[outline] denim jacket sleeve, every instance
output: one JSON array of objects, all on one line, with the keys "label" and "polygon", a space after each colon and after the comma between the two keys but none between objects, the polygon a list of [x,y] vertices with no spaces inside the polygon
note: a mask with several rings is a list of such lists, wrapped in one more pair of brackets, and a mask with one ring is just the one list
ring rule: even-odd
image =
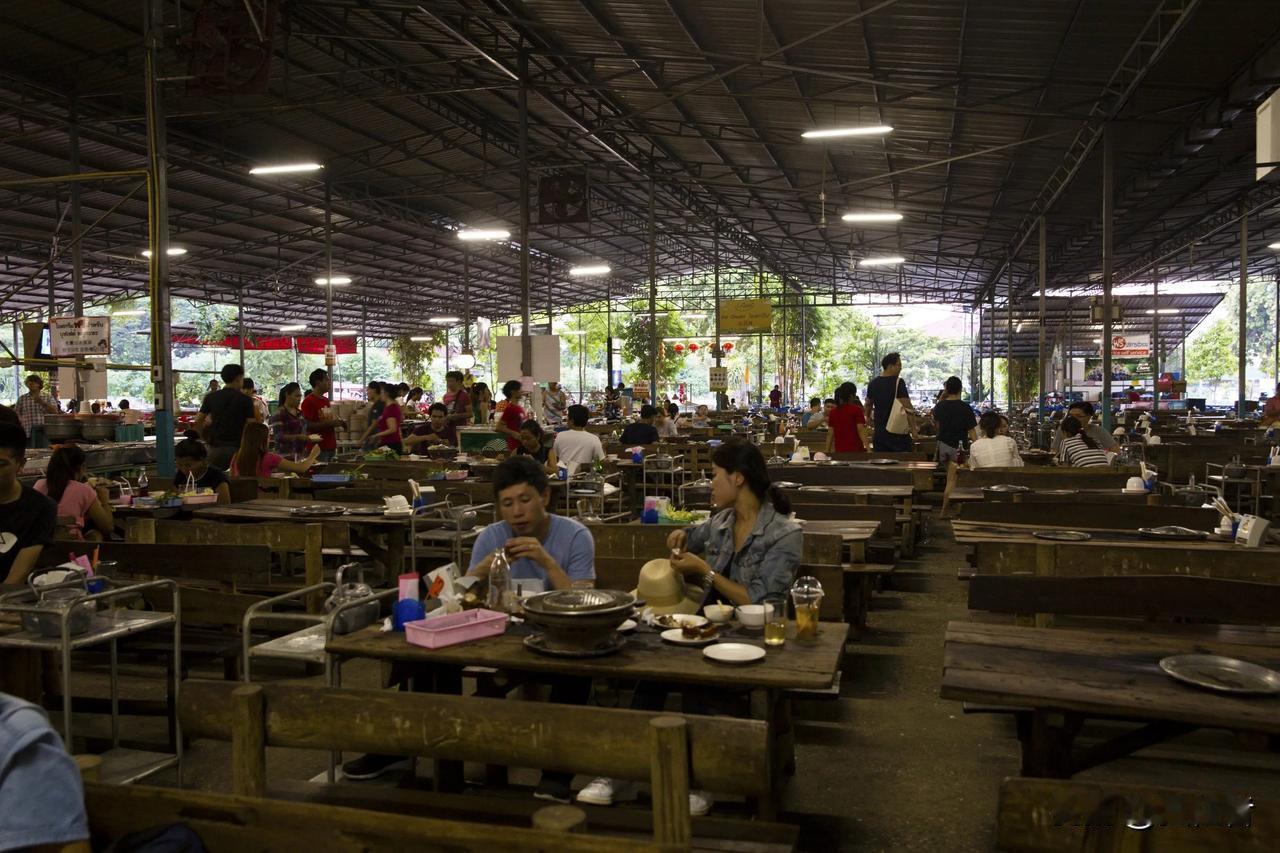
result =
[{"label": "denim jacket sleeve", "polygon": [[783,595],[790,589],[801,561],[803,533],[798,526],[779,516],[761,535],[757,535],[735,567],[735,579],[746,587],[752,603],[760,603],[768,595]]}]

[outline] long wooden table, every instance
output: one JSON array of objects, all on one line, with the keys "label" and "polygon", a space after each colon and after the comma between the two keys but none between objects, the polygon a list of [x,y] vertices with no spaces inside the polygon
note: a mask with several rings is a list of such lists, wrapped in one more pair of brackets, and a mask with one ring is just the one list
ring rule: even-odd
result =
[{"label": "long wooden table", "polygon": [[[1162,657],[1186,653],[1222,654],[1280,670],[1280,631],[1272,629],[1185,628],[1135,631],[1062,628],[1049,629],[968,622],[950,622],[946,634],[941,698],[1015,708],[1021,717],[1022,775],[1062,778],[1201,727],[1280,734],[1280,701],[1273,697],[1232,697],[1177,682],[1158,669]],[[1084,721],[1089,718],[1130,719],[1142,727],[1087,750],[1074,751],[1074,739]]]},{"label": "long wooden table", "polygon": [[1248,548],[1220,541],[1186,542],[1167,542],[1152,540],[1117,541],[1099,538],[1081,542],[1065,542],[1037,539],[1028,535],[1019,534],[1002,538],[991,536],[969,540],[974,550],[974,568],[979,573],[1000,574],[1031,573],[1053,576],[1181,575],[1272,583],[1280,582],[1280,547]]},{"label": "long wooden table", "polygon": [[[750,692],[751,717],[767,722],[775,755],[773,795],[759,805],[763,817],[774,819],[784,771],[793,760],[789,702],[782,693],[787,690],[824,690],[833,687],[842,662],[849,627],[843,623],[821,622],[817,640],[802,643],[794,638],[794,625],[789,626],[786,645],[767,648],[767,657],[760,663],[744,666],[724,666],[705,659],[700,648],[670,645],[662,641],[656,632],[638,628],[619,652],[597,658],[564,658],[542,655],[525,647],[524,638],[533,632],[528,627],[512,625],[503,635],[432,650],[408,644],[403,633],[385,633],[374,627],[330,640],[326,651],[341,658],[364,658],[429,666],[438,673],[435,684],[441,692],[461,692],[461,668],[473,666],[536,674],[694,685]],[[725,638],[764,647],[761,634],[737,630]]]}]

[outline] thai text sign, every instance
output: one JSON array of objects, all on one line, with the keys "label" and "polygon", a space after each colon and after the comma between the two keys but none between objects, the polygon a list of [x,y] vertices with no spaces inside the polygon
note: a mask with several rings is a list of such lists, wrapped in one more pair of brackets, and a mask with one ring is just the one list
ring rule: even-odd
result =
[{"label": "thai text sign", "polygon": [[85,316],[83,317],[55,317],[50,320],[50,342],[51,354],[56,357],[92,355],[110,355],[110,316]]},{"label": "thai text sign", "polygon": [[772,327],[772,307],[769,299],[741,299],[739,300],[722,300],[719,304],[719,322],[721,334],[733,334],[769,333]]}]

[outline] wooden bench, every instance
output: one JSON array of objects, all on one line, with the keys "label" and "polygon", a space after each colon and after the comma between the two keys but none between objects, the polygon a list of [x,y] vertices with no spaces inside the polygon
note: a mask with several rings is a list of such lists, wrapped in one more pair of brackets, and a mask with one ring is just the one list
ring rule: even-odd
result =
[{"label": "wooden bench", "polygon": [[1094,530],[1136,530],[1142,527],[1176,525],[1207,531],[1215,530],[1220,516],[1215,510],[1184,506],[1100,505],[1083,498],[1071,503],[1032,503],[980,502],[964,503],[957,507],[957,519],[963,521]]},{"label": "wooden bench", "polygon": [[[766,723],[728,717],[655,715],[639,711],[560,705],[531,707],[524,703],[502,699],[276,684],[235,685],[208,681],[185,682],[179,706],[181,724],[190,735],[232,742],[232,784],[236,795],[266,797],[266,747],[357,751],[526,767],[649,782],[653,789],[653,836],[658,843],[689,847],[692,829],[687,800],[690,787],[757,797],[770,790],[771,772]],[[503,800],[494,797],[486,806],[495,815],[504,811]],[[433,812],[431,800],[422,807]]]},{"label": "wooden bench", "polygon": [[479,818],[469,821],[401,814],[391,821],[385,813],[354,808],[136,785],[117,786],[85,781],[84,791],[88,822],[95,849],[103,849],[132,833],[182,823],[199,836],[208,853],[239,853],[246,850],[334,849],[371,850],[474,851],[484,853],[495,850],[538,851],[556,850],[571,853],[610,853],[614,851],[661,851],[682,849],[677,845],[664,845],[636,839],[582,832],[582,810],[566,806],[542,807],[532,815],[532,826],[506,826]]},{"label": "wooden bench", "polygon": [[1010,853],[1079,853],[1083,851],[1143,851],[1241,853],[1280,849],[1280,801],[1255,799],[1250,792],[1178,789],[1156,786],[1011,777],[1001,784],[998,810],[996,849]]},{"label": "wooden bench", "polygon": [[953,462],[948,465],[942,508],[945,515],[949,510],[953,492],[958,489],[972,490],[995,485],[1014,485],[1046,490],[1071,489],[1123,489],[1128,479],[1140,475],[1136,467],[1126,468],[1108,467],[1088,468],[1028,466],[1022,467],[972,469],[958,466]]},{"label": "wooden bench", "polygon": [[864,497],[860,495],[836,491],[816,491],[784,488],[783,492],[797,516],[809,520],[880,520],[888,523],[877,532],[876,541],[868,543],[869,558],[884,562],[895,562],[899,555],[913,557],[917,525],[911,498],[906,500],[899,506],[891,498],[875,496]]}]

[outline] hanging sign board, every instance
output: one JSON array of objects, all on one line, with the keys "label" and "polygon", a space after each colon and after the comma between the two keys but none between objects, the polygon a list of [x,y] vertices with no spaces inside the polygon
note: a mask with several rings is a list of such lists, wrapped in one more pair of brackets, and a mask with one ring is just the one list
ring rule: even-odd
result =
[{"label": "hanging sign board", "polygon": [[1138,334],[1116,334],[1111,337],[1111,348],[1112,356],[1116,358],[1146,358],[1150,356],[1150,335],[1146,333]]},{"label": "hanging sign board", "polygon": [[719,304],[719,325],[722,334],[742,334],[767,333],[772,330],[772,306],[769,299],[743,299],[739,300],[722,300]]},{"label": "hanging sign board", "polygon": [[709,370],[709,390],[715,391],[728,392],[728,367],[711,367]]},{"label": "hanging sign board", "polygon": [[56,317],[50,319],[50,343],[53,357],[92,355],[110,355],[110,316],[86,316],[84,317]]}]

